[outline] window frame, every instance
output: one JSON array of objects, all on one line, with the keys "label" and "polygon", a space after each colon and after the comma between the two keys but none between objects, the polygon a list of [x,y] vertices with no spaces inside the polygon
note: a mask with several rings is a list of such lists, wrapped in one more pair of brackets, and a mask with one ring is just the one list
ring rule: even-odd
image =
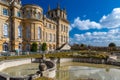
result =
[{"label": "window frame", "polygon": [[2,12],[4,16],[8,16],[9,14],[9,10],[7,8],[3,8],[3,11]]},{"label": "window frame", "polygon": [[[8,29],[9,25],[6,23],[4,23],[3,26],[3,35],[6,39],[7,38],[9,37],[9,33]],[[6,28],[5,29],[5,27],[6,27]],[[6,29],[8,30],[5,30]]]}]

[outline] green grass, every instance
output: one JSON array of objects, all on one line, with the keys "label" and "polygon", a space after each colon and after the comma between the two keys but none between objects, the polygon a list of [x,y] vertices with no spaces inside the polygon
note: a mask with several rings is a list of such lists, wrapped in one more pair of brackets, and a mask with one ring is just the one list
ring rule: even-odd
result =
[{"label": "green grass", "polygon": [[7,60],[17,59],[28,58],[40,58],[42,56],[39,54],[30,54],[32,55],[27,55],[15,56],[6,56],[2,57],[4,56],[0,57],[0,61]]}]

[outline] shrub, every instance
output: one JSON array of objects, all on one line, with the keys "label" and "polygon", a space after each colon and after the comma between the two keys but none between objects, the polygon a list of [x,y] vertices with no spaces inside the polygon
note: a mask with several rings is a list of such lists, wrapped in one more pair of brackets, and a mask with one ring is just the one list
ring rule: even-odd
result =
[{"label": "shrub", "polygon": [[42,45],[42,51],[46,51],[47,49],[47,45],[48,44],[44,43]]},{"label": "shrub", "polygon": [[33,52],[37,52],[37,46],[38,46],[36,42],[33,42],[31,48],[32,53]]}]

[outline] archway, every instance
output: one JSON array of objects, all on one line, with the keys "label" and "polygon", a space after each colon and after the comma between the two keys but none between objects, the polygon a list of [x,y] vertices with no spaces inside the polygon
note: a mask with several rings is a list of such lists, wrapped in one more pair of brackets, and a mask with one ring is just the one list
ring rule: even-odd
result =
[{"label": "archway", "polygon": [[26,47],[26,51],[28,51],[29,53],[30,49],[30,44],[27,44]]},{"label": "archway", "polygon": [[18,48],[21,53],[22,50],[22,44],[20,42]]},{"label": "archway", "polygon": [[8,43],[4,42],[6,43],[3,43],[3,51],[8,51],[9,50],[8,47]]}]

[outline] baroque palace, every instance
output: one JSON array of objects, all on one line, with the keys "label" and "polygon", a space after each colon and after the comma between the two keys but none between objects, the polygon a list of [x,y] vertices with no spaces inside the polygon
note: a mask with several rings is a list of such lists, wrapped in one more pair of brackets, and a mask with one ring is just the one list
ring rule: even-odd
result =
[{"label": "baroque palace", "polygon": [[68,43],[69,39],[69,22],[67,19],[66,9],[61,9],[59,5],[54,9],[50,9],[50,5],[48,8],[48,12],[47,10],[46,14],[43,14],[43,9],[39,6],[31,4],[29,4],[22,6],[21,1],[19,0],[0,0],[0,51],[12,51],[16,50],[23,51],[30,51],[31,45],[34,41],[35,42],[38,44],[38,50],[42,49],[41,48],[41,44],[44,43],[48,44],[47,45],[47,50],[55,50],[59,48],[65,44]]}]

